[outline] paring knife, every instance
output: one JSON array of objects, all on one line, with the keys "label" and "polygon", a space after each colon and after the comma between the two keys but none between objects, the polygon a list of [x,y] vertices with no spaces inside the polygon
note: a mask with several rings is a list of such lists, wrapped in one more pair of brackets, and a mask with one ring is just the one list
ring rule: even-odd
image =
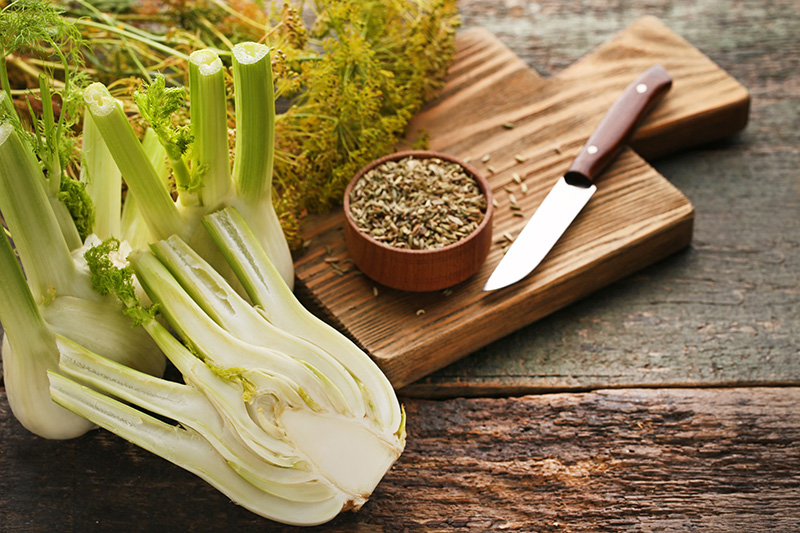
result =
[{"label": "paring knife", "polygon": [[659,101],[672,85],[672,79],[663,67],[656,65],[649,69],[626,88],[611,107],[592,134],[566,173],[561,177],[514,241],[485,284],[484,292],[499,289],[520,281],[537,267],[589,200],[596,190],[595,180],[617,155],[634,130],[637,122]]}]

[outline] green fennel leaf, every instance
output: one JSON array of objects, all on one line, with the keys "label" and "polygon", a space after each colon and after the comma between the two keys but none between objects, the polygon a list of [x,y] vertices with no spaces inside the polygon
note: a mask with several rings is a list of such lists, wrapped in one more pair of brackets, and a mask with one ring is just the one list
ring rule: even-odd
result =
[{"label": "green fennel leaf", "polygon": [[133,97],[143,118],[149,123],[166,149],[170,158],[176,160],[185,154],[192,141],[192,136],[188,126],[173,124],[172,115],[184,107],[186,99],[186,89],[182,87],[171,87],[167,88],[164,76],[159,75],[149,84],[145,85],[134,93]]},{"label": "green fennel leaf", "polygon": [[62,175],[58,199],[66,206],[75,225],[82,241],[93,231],[95,216],[94,206],[91,198],[87,193],[85,184],[64,175]]},{"label": "green fennel leaf", "polygon": [[111,255],[119,252],[120,241],[112,237],[86,251],[84,256],[91,273],[91,281],[93,289],[101,295],[114,294],[126,307],[124,313],[132,319],[135,327],[154,319],[159,310],[157,305],[146,307],[142,304],[136,292],[134,281],[134,272],[132,267],[128,265],[123,267],[119,266],[112,260]]}]

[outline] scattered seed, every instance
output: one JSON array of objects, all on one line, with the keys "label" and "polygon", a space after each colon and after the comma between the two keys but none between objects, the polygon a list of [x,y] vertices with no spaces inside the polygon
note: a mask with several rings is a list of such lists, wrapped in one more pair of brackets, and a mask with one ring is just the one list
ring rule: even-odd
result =
[{"label": "scattered seed", "polygon": [[515,183],[520,184],[521,182],[521,178],[519,174],[515,172],[513,172],[512,175],[512,179],[513,179]]},{"label": "scattered seed", "polygon": [[510,233],[504,231],[503,236],[508,242],[513,242],[514,240],[514,239]]},{"label": "scattered seed", "polygon": [[419,316],[426,314],[424,309],[419,309],[416,311],[416,315]]},{"label": "scattered seed", "polygon": [[453,290],[448,288],[443,290],[442,293],[445,296],[449,296],[453,294]]},{"label": "scattered seed", "polygon": [[492,165],[488,165],[490,166],[487,166],[487,170],[492,173],[494,174],[496,172],[494,167]]},{"label": "scattered seed", "polygon": [[518,203],[516,197],[513,193],[509,193],[509,199],[511,204],[516,204]]},{"label": "scattered seed", "polygon": [[373,286],[373,294],[376,298],[379,294],[379,292],[377,287]]},{"label": "scattered seed", "polygon": [[499,205],[498,201],[494,198],[492,198],[492,203],[495,208],[499,207]]},{"label": "scattered seed", "polygon": [[517,154],[514,156],[516,161],[519,163],[526,161],[526,158],[523,156],[519,154]]},{"label": "scattered seed", "polygon": [[513,123],[509,122],[503,124],[503,128],[508,129],[512,129],[515,127]]},{"label": "scattered seed", "polygon": [[481,162],[485,163],[489,161],[491,156],[489,155],[491,154],[486,154],[481,158]]},{"label": "scattered seed", "polygon": [[523,194],[527,194],[528,190],[528,187],[526,183],[522,183],[520,187],[521,191]]}]

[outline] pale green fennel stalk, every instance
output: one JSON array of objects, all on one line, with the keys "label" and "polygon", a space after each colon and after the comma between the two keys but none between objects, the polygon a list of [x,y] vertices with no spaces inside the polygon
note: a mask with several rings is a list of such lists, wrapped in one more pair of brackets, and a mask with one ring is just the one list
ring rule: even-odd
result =
[{"label": "pale green fennel stalk", "polygon": [[191,137],[184,131],[170,130],[167,111],[177,109],[180,89],[163,87],[163,79],[157,80],[137,100],[142,115],[151,118],[151,124],[166,151],[177,188],[178,201],[174,201],[124,114],[103,84],[94,83],[84,91],[87,107],[127,184],[142,218],[155,241],[177,234],[220,270],[225,264],[200,223],[201,217],[227,206],[233,206],[242,214],[288,285],[292,287],[294,280],[293,265],[290,251],[272,203],[272,173],[274,157],[274,94],[269,48],[259,43],[240,43],[233,48],[233,65],[236,112],[236,144],[232,170],[229,163],[223,65],[216,53],[210,50],[195,51],[189,58],[191,106]]}]

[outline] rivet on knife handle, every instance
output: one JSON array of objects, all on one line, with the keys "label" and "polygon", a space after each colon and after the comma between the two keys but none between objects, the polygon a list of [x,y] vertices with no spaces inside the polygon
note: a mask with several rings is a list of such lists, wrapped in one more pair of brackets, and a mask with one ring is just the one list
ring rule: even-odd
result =
[{"label": "rivet on knife handle", "polygon": [[626,88],[611,107],[592,134],[564,176],[567,182],[594,181],[607,166],[618,154],[634,130],[637,124],[672,86],[672,79],[662,66],[656,65],[649,69]]},{"label": "rivet on knife handle", "polygon": [[595,180],[618,153],[633,131],[637,123],[670,88],[672,81],[666,71],[659,65],[651,68],[627,87],[609,110],[589,139],[568,171],[558,181],[539,206],[492,273],[484,287],[485,291],[495,290],[513,284],[528,275],[542,261],[596,191]]}]

